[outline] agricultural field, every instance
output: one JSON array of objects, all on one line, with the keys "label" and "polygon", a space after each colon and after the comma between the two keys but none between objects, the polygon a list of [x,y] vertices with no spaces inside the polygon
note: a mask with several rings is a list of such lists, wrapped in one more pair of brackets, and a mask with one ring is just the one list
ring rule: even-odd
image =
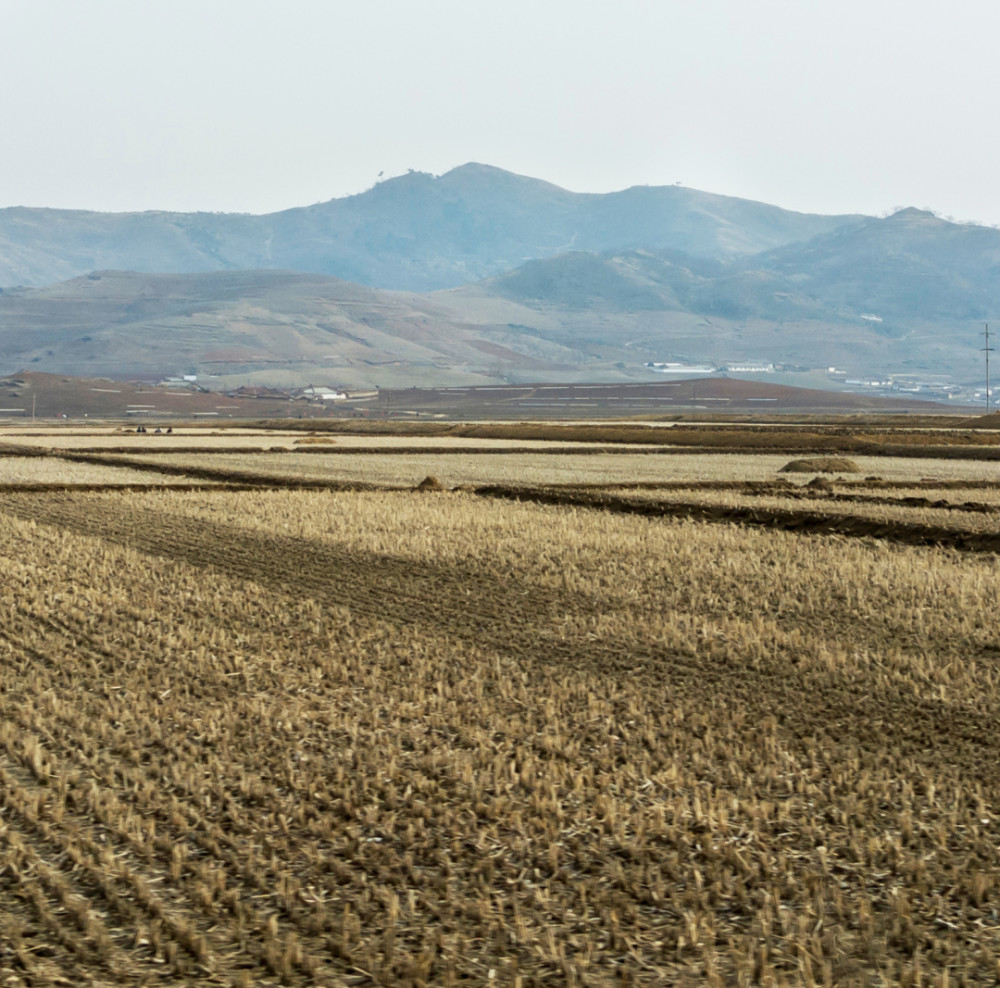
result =
[{"label": "agricultural field", "polygon": [[[805,513],[832,516],[847,516],[860,521],[866,519],[879,524],[940,526],[957,531],[996,534],[1000,528],[1000,492],[988,492],[986,499],[982,499],[982,489],[959,488],[955,491],[938,492],[922,489],[919,495],[898,496],[883,492],[860,493],[853,485],[840,485],[832,490],[804,491],[800,488],[785,491],[779,488],[762,487],[756,490],[698,489],[638,490],[631,488],[607,491],[609,496],[640,504],[662,505],[668,512],[672,507],[692,505],[764,512]],[[942,493],[952,497],[938,497]]]},{"label": "agricultural field", "polygon": [[[355,453],[266,452],[287,438],[240,436],[236,454],[199,440],[188,451],[139,456],[55,449],[44,437],[16,458],[45,464],[47,489],[0,477],[0,985],[255,985],[984,985],[1000,979],[1000,628],[994,615],[1000,503],[995,461],[858,455],[856,474],[780,474],[790,454],[521,451],[412,452],[412,443]],[[155,481],[118,489],[140,459]],[[107,479],[77,484],[76,467]]]},{"label": "agricultural field", "polygon": [[181,472],[175,475],[169,476],[157,471],[128,467],[112,467],[96,463],[72,462],[57,458],[44,456],[0,456],[0,487],[11,485],[95,485],[102,486],[183,484],[192,480]]},{"label": "agricultural field", "polygon": [[[556,454],[546,451],[503,453],[488,449],[475,454],[438,450],[427,453],[406,452],[385,456],[368,453],[306,453],[243,455],[218,454],[199,458],[199,463],[225,471],[250,471],[264,476],[365,483],[411,488],[430,474],[449,487],[465,484],[504,484],[537,485],[590,483],[606,485],[622,482],[654,482],[680,478],[700,480],[730,476],[733,469],[753,479],[768,479],[789,459],[785,456],[736,455],[739,463],[726,463],[727,458],[719,455],[601,452]],[[167,454],[155,457],[134,457],[125,462],[146,466],[168,464],[181,469],[191,461],[183,454]]]},{"label": "agricultural field", "polygon": [[224,450],[233,448],[264,449],[271,445],[292,448],[298,436],[254,429],[234,428],[223,431],[203,428],[173,428],[171,433],[156,434],[153,427],[145,434],[136,433],[134,427],[72,428],[38,427],[7,428],[0,431],[0,445],[59,450],[93,449],[98,450],[119,448],[138,451],[182,448]]},{"label": "agricultural field", "polygon": [[[333,446],[349,449],[445,448],[457,453],[465,449],[562,449],[566,444],[565,439],[501,438],[452,435],[414,435],[371,432],[366,433],[312,432],[237,427],[224,430],[178,426],[169,433],[150,431],[138,435],[132,427],[104,428],[59,428],[43,427],[0,430],[0,444],[68,450],[116,450],[157,455],[165,451],[236,451],[265,452],[278,448],[290,450]],[[600,442],[576,444],[601,447]],[[650,445],[656,444],[651,437]]]},{"label": "agricultural field", "polygon": [[[733,479],[760,481],[772,480],[789,460],[788,453],[693,453],[677,448],[609,450],[601,447],[587,451],[523,450],[498,451],[491,447],[457,453],[446,447],[419,453],[410,448],[397,452],[376,447],[360,451],[343,448],[281,453],[270,452],[206,453],[197,457],[199,466],[232,473],[249,472],[276,479],[291,477],[303,480],[351,482],[411,487],[430,474],[449,487],[463,484],[580,485],[612,486],[619,483],[706,482]],[[929,480],[981,480],[1000,476],[1000,464],[973,460],[862,456],[853,458],[861,470],[897,482]],[[177,452],[134,456],[119,462],[146,468],[166,466],[181,469],[191,465],[190,453]]]}]

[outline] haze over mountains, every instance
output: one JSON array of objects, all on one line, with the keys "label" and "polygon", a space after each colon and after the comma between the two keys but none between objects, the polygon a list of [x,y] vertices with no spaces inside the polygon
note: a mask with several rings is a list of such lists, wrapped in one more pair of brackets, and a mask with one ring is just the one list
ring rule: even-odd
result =
[{"label": "haze over mountains", "polygon": [[349,386],[448,383],[493,379],[643,379],[646,361],[764,362],[814,367],[835,365],[857,373],[945,372],[970,380],[977,376],[981,328],[1000,303],[1000,230],[955,224],[911,208],[885,218],[811,215],[674,186],[582,195],[483,165],[466,165],[438,178],[417,172],[383,182],[361,195],[268,215],[147,213],[113,214],[22,208],[0,212],[0,372],[31,369],[116,376],[222,372],[279,377],[321,376]]},{"label": "haze over mountains", "polygon": [[628,247],[671,248],[713,257],[752,253],[826,232],[853,218],[803,215],[762,204],[677,187],[638,187],[610,194],[575,194],[539,180],[521,177],[487,165],[467,164],[440,177],[414,172],[378,184],[363,194],[266,215],[150,212],[120,214],[22,208],[0,209],[0,286],[48,284],[99,269],[126,269],[154,274],[244,269],[283,269],[325,274],[379,288],[426,291],[455,286],[509,270],[525,261],[571,250],[598,251]]}]

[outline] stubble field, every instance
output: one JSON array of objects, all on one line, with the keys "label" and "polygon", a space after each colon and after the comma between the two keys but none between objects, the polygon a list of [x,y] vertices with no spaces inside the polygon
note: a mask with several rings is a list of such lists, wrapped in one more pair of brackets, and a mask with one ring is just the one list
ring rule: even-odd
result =
[{"label": "stubble field", "polygon": [[[384,490],[339,489],[360,478],[309,478],[317,489],[294,489],[241,461],[228,477],[219,450],[188,454],[189,479],[177,490],[138,483],[115,490],[112,474],[135,468],[95,452],[92,468],[108,471],[107,490],[68,477],[42,491],[0,471],[0,979],[5,984],[572,984],[949,985],[993,983],[1000,975],[999,630],[995,616],[996,554],[973,540],[997,536],[994,464],[956,459],[958,477],[927,479],[924,462],[882,458],[877,481],[840,477],[827,489],[782,481],[773,462],[745,467],[737,454],[715,456],[720,476],[639,481],[649,454],[608,454],[597,487],[567,488],[561,473],[457,490],[414,491],[409,453],[366,453]],[[801,521],[816,514],[841,520],[820,534]],[[878,524],[880,537],[845,535],[848,524]],[[263,435],[260,456],[283,439]]]}]

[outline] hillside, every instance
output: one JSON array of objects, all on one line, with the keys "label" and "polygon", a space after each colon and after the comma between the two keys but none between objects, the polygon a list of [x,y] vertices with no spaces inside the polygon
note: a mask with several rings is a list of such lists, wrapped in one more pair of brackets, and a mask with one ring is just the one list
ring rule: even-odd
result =
[{"label": "hillside", "polygon": [[[418,368],[439,369],[449,381],[478,380],[474,375],[460,376],[463,364],[484,362],[477,334],[458,325],[455,314],[427,297],[382,292],[328,277],[287,272],[240,271],[189,275],[143,275],[125,272],[101,272],[44,288],[11,290],[0,295],[0,349],[4,374],[23,368],[55,373],[123,377],[149,377],[185,373],[236,375],[263,370],[307,373],[316,367],[330,368],[339,382],[366,387],[373,382],[406,384]],[[556,358],[561,348],[550,347]]]},{"label": "hillside", "polygon": [[347,387],[425,387],[496,382],[651,380],[648,361],[674,360],[720,364],[748,361],[815,367],[837,366],[857,375],[883,369],[974,377],[980,366],[981,325],[923,319],[916,305],[889,325],[843,307],[836,296],[844,287],[835,281],[809,295],[796,284],[809,274],[742,270],[731,265],[650,252],[599,255],[576,253],[529,265],[498,279],[431,294],[386,292],[324,276],[272,271],[217,272],[193,275],[153,275],[106,271],[45,287],[0,292],[0,374],[24,370],[144,379],[192,372],[271,384],[302,384],[318,375]]},{"label": "hillside", "polygon": [[546,257],[569,249],[595,251],[641,247],[673,249],[717,258],[767,250],[861,221],[861,217],[805,215],[760,203],[678,187],[638,187],[607,194],[576,194],[545,182],[479,164],[466,164],[439,177],[417,172],[384,181],[361,194],[267,215],[151,212],[119,214],[17,207],[0,210],[0,286],[46,285],[104,268],[153,273],[203,272],[242,269],[283,269],[330,275],[375,287],[421,291],[452,287],[512,269],[530,259]]},{"label": "hillside", "polygon": [[598,304],[621,312],[638,308],[681,308],[698,314],[767,319],[779,323],[790,317],[836,316],[840,318],[891,321],[881,329],[887,333],[896,321],[985,319],[1000,306],[1000,230],[953,223],[918,210],[906,209],[883,219],[871,219],[795,244],[745,257],[718,261],[666,250],[611,251],[599,256],[575,252],[532,262],[488,282],[488,290],[507,298],[575,304],[583,308]]},{"label": "hillside", "polygon": [[[273,252],[302,267],[323,252],[323,211],[339,211],[343,245],[365,237],[373,244],[396,216],[394,240],[351,255],[354,265],[407,263],[424,280],[430,257],[444,257],[446,225],[437,224],[448,196],[481,206],[480,216],[505,214],[510,222],[489,227],[480,238],[470,213],[453,212],[448,230],[465,229],[471,268],[501,263],[486,247],[504,241],[513,257],[515,236],[534,235],[531,250],[548,251],[544,231],[579,220],[577,241],[595,245],[530,259],[495,276],[428,293],[383,290],[324,274],[260,269],[155,274],[104,269],[53,284],[0,290],[0,374],[27,369],[62,374],[147,378],[180,373],[216,374],[271,384],[304,383],[317,373],[350,388],[539,382],[652,380],[647,362],[781,365],[802,368],[838,367],[850,376],[949,375],[954,381],[980,386],[982,326],[1000,306],[1000,230],[952,223],[910,208],[885,218],[856,219],[798,242],[747,253],[751,226],[760,243],[807,229],[810,219],[731,199],[725,225],[702,194],[683,189],[633,190],[613,196],[578,196],[550,185],[480,166],[466,166],[438,179],[416,174],[381,184],[361,197],[285,214],[272,230]],[[702,253],[654,245],[597,250],[603,236],[651,237],[657,228],[682,241],[685,222],[689,241],[700,229]],[[261,217],[218,217],[236,229],[249,260],[252,230]],[[673,227],[657,227],[653,205],[688,203]],[[647,211],[635,208],[628,223],[622,202],[646,200]],[[166,236],[169,214],[145,214]],[[420,203],[428,236],[419,237],[414,203]],[[619,225],[600,226],[600,210],[613,211]],[[171,242],[192,246],[192,227]],[[150,265],[168,263],[154,251],[144,258]],[[456,273],[446,264],[435,269],[443,279]],[[359,274],[377,283],[376,271]],[[382,220],[365,225],[380,209]],[[90,247],[101,242],[95,227]]]},{"label": "hillside", "polygon": [[501,276],[438,295],[450,305],[488,312],[494,321],[536,326],[533,316],[544,318],[546,337],[560,343],[626,345],[635,353],[659,353],[661,360],[715,361],[754,360],[818,366],[835,365],[853,372],[940,372],[974,380],[980,371],[983,322],[1000,309],[1000,230],[948,222],[922,211],[907,209],[885,218],[867,220],[806,241],[746,257],[713,260],[665,250],[614,251],[598,254],[575,252],[531,262]]},{"label": "hillside", "polygon": [[913,320],[944,320],[952,323],[968,320],[987,320],[1000,309],[1000,229],[948,222],[928,212],[910,208],[883,219],[872,219],[819,236],[799,247],[781,247],[759,255],[742,267],[766,271],[783,282],[787,291],[794,285],[800,294],[820,298],[829,309],[838,308],[847,315],[872,314],[882,319],[882,332],[901,332]]}]

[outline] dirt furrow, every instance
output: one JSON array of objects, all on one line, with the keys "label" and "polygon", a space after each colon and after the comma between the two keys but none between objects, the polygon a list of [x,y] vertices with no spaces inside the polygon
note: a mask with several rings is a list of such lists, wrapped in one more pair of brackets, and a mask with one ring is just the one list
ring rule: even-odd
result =
[{"label": "dirt furrow", "polygon": [[497,486],[475,487],[476,495],[538,504],[572,506],[647,517],[680,518],[716,523],[733,523],[772,528],[801,534],[842,536],[878,539],[904,545],[946,547],[966,551],[1000,553],[1000,534],[966,532],[946,527],[891,521],[879,521],[857,515],[824,513],[761,507],[733,507],[692,502],[646,502],[597,493],[578,493],[550,489]]}]

